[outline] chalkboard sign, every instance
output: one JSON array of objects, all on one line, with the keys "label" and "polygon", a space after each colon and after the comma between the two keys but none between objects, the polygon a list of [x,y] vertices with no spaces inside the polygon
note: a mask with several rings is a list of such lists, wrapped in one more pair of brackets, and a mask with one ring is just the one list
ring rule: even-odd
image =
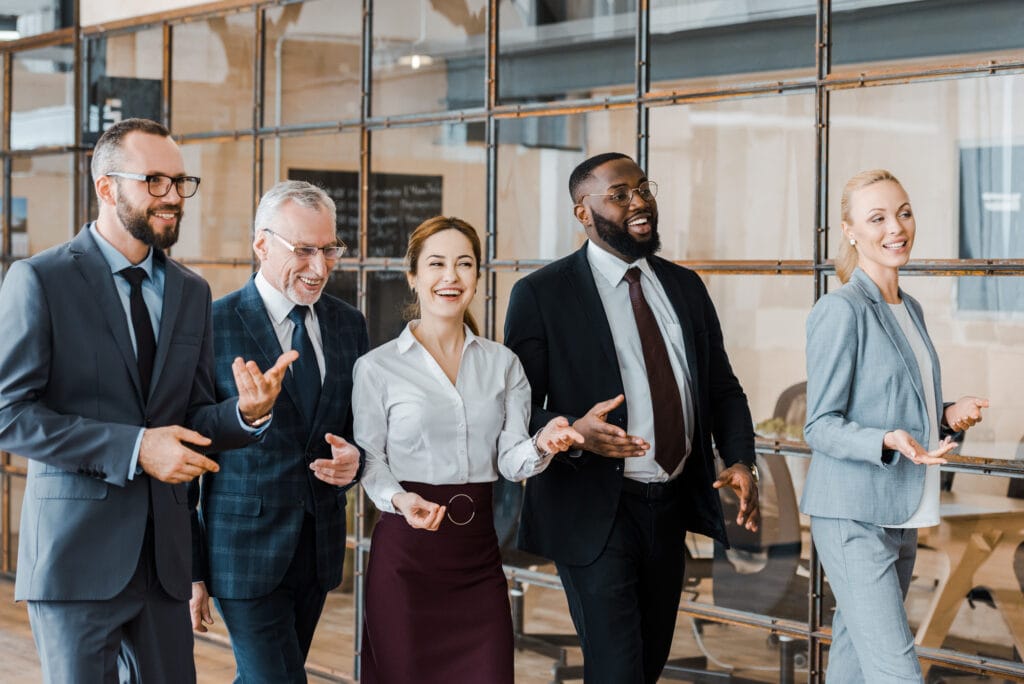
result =
[{"label": "chalkboard sign", "polygon": [[[441,176],[376,173],[371,174],[369,200],[368,250],[367,257],[383,257],[402,258],[405,253],[409,234],[423,221],[442,213],[442,198],[443,180]],[[358,256],[359,199],[358,172],[303,169],[289,169],[288,179],[306,181],[323,188],[335,201],[337,209],[337,228],[339,236],[349,247],[349,256]]]}]

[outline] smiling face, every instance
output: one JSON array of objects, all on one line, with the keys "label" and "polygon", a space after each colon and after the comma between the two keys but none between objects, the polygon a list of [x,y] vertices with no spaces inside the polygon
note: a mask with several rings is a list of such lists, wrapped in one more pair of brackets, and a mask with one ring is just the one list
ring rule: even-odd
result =
[{"label": "smiling face", "polygon": [[872,274],[895,270],[908,263],[915,236],[916,225],[908,196],[900,184],[890,180],[884,180],[862,187],[850,195],[849,214],[842,223],[844,238],[855,240],[859,267],[867,273]]},{"label": "smiling face", "polygon": [[468,238],[458,230],[450,228],[434,233],[424,241],[412,271],[407,274],[409,284],[416,294],[422,319],[434,318],[455,320],[461,323],[476,291],[479,269],[473,246]]},{"label": "smiling face", "polygon": [[[336,232],[335,216],[324,207],[309,208],[288,200],[283,203],[271,217],[269,225],[258,225],[253,247],[260,260],[260,270],[268,282],[295,304],[309,306],[319,300],[336,260],[327,260],[322,250],[310,258],[303,258],[295,255],[282,240],[296,246],[326,247],[338,244]],[[275,234],[270,234],[263,229],[270,229]]]},{"label": "smiling face", "polygon": [[[589,239],[607,251],[628,262],[653,255],[660,249],[660,238],[658,232],[658,210],[656,200],[645,201],[635,189],[647,179],[640,167],[629,158],[617,158],[596,167],[580,187],[581,194],[574,209],[576,217],[583,225]],[[620,206],[604,195],[612,195],[620,192],[631,195],[628,204]]]},{"label": "smiling face", "polygon": [[[163,198],[150,195],[146,181],[106,177],[104,181],[113,183],[113,198],[117,218],[132,237],[148,245],[166,249],[177,242],[185,200],[179,196],[174,184]],[[148,175],[162,174],[174,178],[185,174],[184,163],[179,149],[172,139],[135,130],[125,136],[120,152],[123,171]]]}]

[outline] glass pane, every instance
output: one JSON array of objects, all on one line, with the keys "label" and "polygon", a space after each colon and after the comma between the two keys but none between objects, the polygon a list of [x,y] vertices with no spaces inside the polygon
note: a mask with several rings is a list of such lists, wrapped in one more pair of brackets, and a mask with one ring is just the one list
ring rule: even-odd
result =
[{"label": "glass pane", "polygon": [[840,243],[840,196],[847,179],[864,169],[887,168],[899,178],[912,201],[917,228],[912,259],[973,258],[1024,258],[1024,222],[1020,199],[1024,196],[1024,147],[1019,139],[1019,113],[1024,107],[1024,75],[1009,75],[918,83],[892,87],[874,87],[834,92],[831,97],[830,164],[829,181],[830,253],[833,257]]},{"label": "glass pane", "polygon": [[462,109],[483,106],[485,89],[484,56],[487,36],[485,18],[486,0],[467,0],[458,3],[397,0],[377,0],[374,4],[373,31],[373,52],[372,115],[389,116],[411,113]]},{"label": "glass pane", "polygon": [[663,256],[670,259],[811,259],[814,233],[814,98],[810,94],[780,97],[722,101],[705,104],[651,109],[651,138],[649,177],[659,182],[658,204]]},{"label": "glass pane", "polygon": [[11,131],[11,149],[21,149],[74,144],[74,108],[75,104],[73,70],[74,58],[71,46],[56,46],[13,53]]},{"label": "glass pane", "polygon": [[366,314],[371,347],[376,347],[398,336],[406,324],[403,315],[406,306],[412,301],[405,273],[397,271],[370,271],[367,278],[367,301]]},{"label": "glass pane", "polygon": [[359,276],[358,271],[343,271],[335,269],[331,274],[327,285],[325,289],[326,292],[358,308],[358,299],[357,295]]},{"label": "glass pane", "polygon": [[714,88],[733,82],[787,80],[814,74],[816,3],[812,0],[795,0],[788,2],[750,2],[746,0],[650,0],[652,90]]},{"label": "glass pane", "polygon": [[346,257],[359,257],[359,189],[358,182],[359,160],[359,135],[354,133],[277,138],[264,141],[264,166],[263,179],[265,192],[280,180],[305,180],[325,189],[335,202],[337,213],[337,229],[341,238],[348,247]]},{"label": "glass pane", "polygon": [[253,127],[253,90],[255,23],[254,14],[248,12],[174,25],[172,59],[172,130],[177,135],[195,132],[244,129]]},{"label": "glass pane", "polygon": [[12,253],[16,256],[32,255],[70,239],[78,228],[74,223],[74,214],[72,205],[74,162],[73,156],[68,154],[12,158],[11,204],[13,213],[12,226]]},{"label": "glass pane", "polygon": [[187,173],[201,177],[202,181],[198,192],[193,198],[186,200],[179,239],[172,252],[176,258],[229,259],[249,261],[252,257],[252,229],[253,145],[251,139],[237,142],[181,145]]},{"label": "glass pane", "polygon": [[161,117],[162,93],[163,38],[161,29],[153,28],[138,32],[91,39],[85,43],[87,86],[87,108],[83,116],[84,141],[93,144],[102,132],[118,121],[135,116],[159,121]]},{"label": "glass pane", "polygon": [[313,0],[303,3],[271,8],[266,13],[266,60],[264,125],[270,126],[317,121],[356,119],[360,116],[361,89],[360,80],[362,18],[360,3],[339,3],[334,0]]},{"label": "glass pane", "polygon": [[582,115],[502,119],[498,121],[498,207],[497,254],[499,259],[519,259],[556,258],[567,254],[581,245],[586,236],[573,214],[573,203],[568,192],[568,179],[573,169],[586,158],[602,152],[619,150],[631,155],[635,146],[635,114],[629,110],[609,110]]},{"label": "glass pane", "polygon": [[472,144],[482,139],[483,131],[479,125],[446,124],[441,126],[399,128],[373,132],[371,167],[373,171],[370,191],[368,257],[404,257],[409,234],[423,220],[440,214],[459,217],[477,228],[484,240],[486,184],[486,153],[484,145]]},{"label": "glass pane", "polygon": [[188,264],[189,268],[201,276],[209,283],[213,300],[218,299],[242,287],[253,273],[252,268],[247,265],[242,266],[222,265],[200,265]]},{"label": "glass pane", "polygon": [[607,2],[544,2],[530,3],[502,0],[500,4],[498,78],[499,98],[502,103],[582,98],[629,93],[635,91],[636,0],[614,0]]},{"label": "glass pane", "polygon": [[904,0],[874,0],[870,2],[834,3],[832,13],[832,59],[837,71],[844,71],[843,65],[873,62],[926,58],[941,55],[956,55],[956,60],[980,61],[990,52],[1018,49],[1024,46],[1024,34],[1020,31],[1024,17],[1024,6],[1015,0],[989,0],[985,2],[908,2]]}]

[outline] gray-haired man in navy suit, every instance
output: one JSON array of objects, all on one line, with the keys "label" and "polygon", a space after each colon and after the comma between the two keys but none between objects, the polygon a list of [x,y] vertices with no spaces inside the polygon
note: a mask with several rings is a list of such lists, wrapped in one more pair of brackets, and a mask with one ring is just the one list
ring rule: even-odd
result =
[{"label": "gray-haired man in navy suit", "polygon": [[205,476],[192,484],[192,499],[202,504],[193,518],[194,557],[192,615],[194,628],[203,632],[212,620],[208,599],[212,595],[229,631],[236,660],[238,682],[305,682],[304,663],[328,592],[341,582],[345,543],[345,491],[356,479],[361,453],[345,439],[352,433],[352,365],[368,348],[367,324],[359,310],[323,292],[333,266],[345,251],[336,234],[335,204],[323,190],[302,181],[284,181],[274,186],[262,198],[256,214],[253,248],[260,260],[260,271],[241,289],[214,303],[216,394],[221,399],[236,393],[230,370],[233,358],[241,354],[268,366],[284,349],[300,352],[284,382],[284,389],[274,408],[274,423],[259,443],[219,456],[220,471]]},{"label": "gray-haired man in navy suit", "polygon": [[186,482],[218,466],[198,451],[238,447],[253,440],[267,422],[292,354],[283,355],[264,373],[239,359],[232,364],[231,380],[239,386],[238,396],[215,404],[213,392],[213,347],[209,286],[200,277],[165,257],[163,251],[176,241],[185,200],[196,192],[200,179],[187,175],[182,155],[165,127],[151,120],[129,119],[112,126],[95,145],[92,166],[99,216],[70,241],[12,265],[0,292],[0,448],[30,458],[22,515],[15,597],[25,599],[46,682],[109,682],[117,679],[117,658],[122,640],[132,645],[143,682],[193,682],[195,678],[188,610],[190,537]]}]

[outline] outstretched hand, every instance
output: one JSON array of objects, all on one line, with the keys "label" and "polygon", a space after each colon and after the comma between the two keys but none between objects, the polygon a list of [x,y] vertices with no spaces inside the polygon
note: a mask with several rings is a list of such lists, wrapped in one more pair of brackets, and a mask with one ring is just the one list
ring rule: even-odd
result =
[{"label": "outstretched hand", "polygon": [[344,486],[350,484],[358,472],[360,456],[359,450],[343,438],[328,432],[325,436],[325,441],[330,445],[332,458],[328,459],[323,458],[314,460],[309,466],[317,478],[329,484],[337,486]]},{"label": "outstretched hand", "polygon": [[176,425],[155,428],[146,428],[143,433],[139,451],[138,464],[148,475],[160,481],[173,484],[188,482],[206,472],[218,472],[219,464],[190,447],[206,447],[212,443],[210,439],[192,430]]},{"label": "outstretched hand", "polygon": [[737,463],[723,470],[712,486],[717,489],[727,486],[733,490],[739,500],[739,512],[737,516],[736,523],[752,532],[758,531],[760,518],[758,489],[750,469],[741,463]]},{"label": "outstretched hand", "polygon": [[982,421],[982,409],[990,407],[988,399],[971,396],[964,396],[946,408],[944,412],[946,423],[949,427],[958,432],[966,430]]},{"label": "outstretched hand", "polygon": [[536,441],[537,447],[548,454],[560,453],[569,449],[576,445],[582,445],[584,441],[583,436],[571,426],[566,418],[559,416],[548,422],[540,432]]},{"label": "outstretched hand", "polygon": [[883,446],[898,452],[918,465],[941,465],[947,463],[945,456],[958,445],[948,437],[943,440],[935,450],[928,451],[905,430],[899,429],[884,434]]},{"label": "outstretched hand", "polygon": [[624,402],[624,395],[621,394],[611,399],[597,403],[582,417],[576,420],[572,427],[583,437],[582,447],[586,450],[608,457],[617,458],[625,458],[643,456],[651,446],[641,437],[629,435],[619,427],[607,422],[607,415]]},{"label": "outstretched hand", "polygon": [[240,356],[234,359],[232,369],[238,393],[238,408],[244,420],[250,424],[268,414],[271,410],[280,392],[284,375],[291,363],[298,359],[298,351],[290,350],[280,355],[275,365],[263,373],[254,361],[244,361]]}]

